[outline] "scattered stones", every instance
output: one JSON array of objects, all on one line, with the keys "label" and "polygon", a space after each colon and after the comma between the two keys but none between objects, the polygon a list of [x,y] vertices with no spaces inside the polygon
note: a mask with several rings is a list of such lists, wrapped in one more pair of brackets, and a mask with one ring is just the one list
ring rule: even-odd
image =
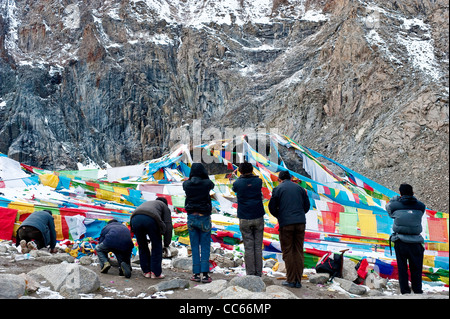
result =
[{"label": "scattered stones", "polygon": [[210,261],[212,261],[216,263],[218,267],[225,268],[235,267],[235,263],[234,260],[227,257],[223,255],[215,254],[211,254],[210,257]]}]

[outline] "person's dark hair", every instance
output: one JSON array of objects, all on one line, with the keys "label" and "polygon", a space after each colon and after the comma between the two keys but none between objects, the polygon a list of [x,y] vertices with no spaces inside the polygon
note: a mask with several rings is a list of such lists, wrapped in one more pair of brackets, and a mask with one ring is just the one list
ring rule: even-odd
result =
[{"label": "person's dark hair", "polygon": [[114,219],[112,219],[108,221],[107,224],[113,223],[114,222],[118,222],[118,220]]},{"label": "person's dark hair", "polygon": [[400,185],[399,189],[400,193],[402,196],[407,195],[411,196],[415,193],[413,193],[413,189],[411,185],[404,183]]},{"label": "person's dark hair", "polygon": [[279,174],[279,179],[283,181],[286,180],[290,180],[291,178],[291,176],[289,172],[287,171],[281,171]]},{"label": "person's dark hair", "polygon": [[166,198],[162,197],[157,197],[156,200],[162,201],[164,203],[168,206],[168,202]]},{"label": "person's dark hair", "polygon": [[48,209],[42,211],[49,213],[51,215],[52,215],[52,211],[50,210],[46,210]]},{"label": "person's dark hair", "polygon": [[248,174],[253,172],[253,165],[250,163],[246,162],[239,164],[239,172],[242,174]]}]

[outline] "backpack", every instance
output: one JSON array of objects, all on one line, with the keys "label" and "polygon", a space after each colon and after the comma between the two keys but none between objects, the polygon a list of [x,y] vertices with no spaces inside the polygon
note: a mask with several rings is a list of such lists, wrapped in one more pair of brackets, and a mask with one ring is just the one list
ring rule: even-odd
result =
[{"label": "backpack", "polygon": [[317,273],[329,273],[330,277],[329,281],[332,281],[336,277],[342,277],[342,272],[344,257],[344,252],[348,250],[348,249],[340,251],[342,254],[333,253],[329,251],[325,254],[322,257],[318,262],[315,267]]}]

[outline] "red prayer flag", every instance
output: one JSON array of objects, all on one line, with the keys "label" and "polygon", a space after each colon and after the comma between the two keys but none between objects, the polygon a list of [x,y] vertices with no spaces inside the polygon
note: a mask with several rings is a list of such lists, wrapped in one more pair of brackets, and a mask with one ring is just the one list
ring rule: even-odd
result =
[{"label": "red prayer flag", "polygon": [[0,207],[0,239],[5,240],[11,240],[13,235],[14,225],[16,218],[18,210],[14,209]]}]

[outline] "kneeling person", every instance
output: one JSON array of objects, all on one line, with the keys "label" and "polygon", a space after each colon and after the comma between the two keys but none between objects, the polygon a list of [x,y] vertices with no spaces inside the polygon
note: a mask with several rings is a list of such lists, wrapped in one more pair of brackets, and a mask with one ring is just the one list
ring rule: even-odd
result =
[{"label": "kneeling person", "polygon": [[111,266],[107,253],[112,252],[116,257],[119,264],[119,274],[123,275],[127,278],[131,278],[131,254],[134,246],[131,238],[131,234],[128,228],[123,224],[112,218],[102,230],[99,239],[99,244],[95,247],[99,258],[101,270],[102,273],[107,273]]}]

